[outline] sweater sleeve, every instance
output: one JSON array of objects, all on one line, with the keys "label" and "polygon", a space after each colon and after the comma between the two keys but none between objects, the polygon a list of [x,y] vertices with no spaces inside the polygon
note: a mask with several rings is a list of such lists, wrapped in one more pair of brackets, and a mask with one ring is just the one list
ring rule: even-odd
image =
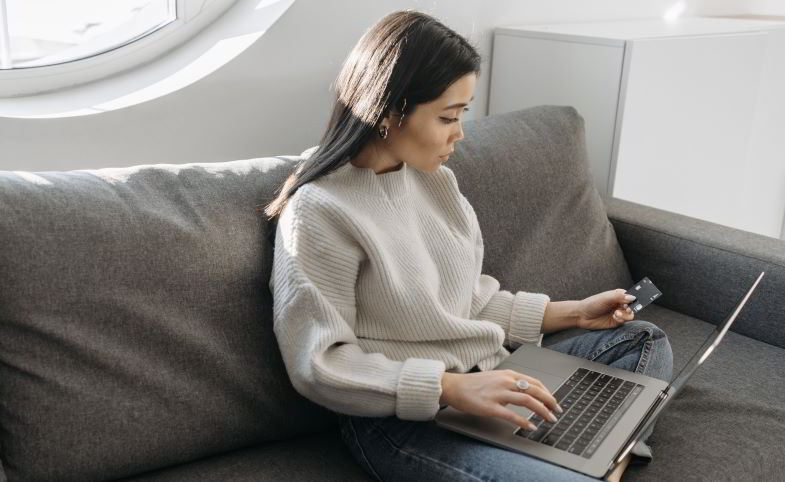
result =
[{"label": "sweater sleeve", "polygon": [[484,254],[484,248],[481,230],[473,208],[465,198],[461,197],[463,207],[468,217],[472,229],[475,252],[475,267],[470,318],[486,320],[496,323],[505,330],[505,344],[514,349],[524,343],[534,343],[541,346],[543,336],[541,329],[546,305],[550,300],[549,296],[544,294],[521,291],[514,293],[500,289],[500,282],[487,274],[482,274],[482,266]]},{"label": "sweater sleeve", "polygon": [[355,300],[355,287],[360,264],[364,257],[362,249],[340,227],[340,215],[315,200],[308,203],[303,186],[291,199],[279,218],[276,234],[273,268],[270,285],[273,296],[274,330],[289,377],[295,389],[306,398],[336,412],[358,416],[377,417],[394,415],[403,420],[430,420],[438,413],[442,376],[446,367],[442,361],[414,358],[396,362],[380,353],[365,353],[358,344],[354,329],[356,311]]}]

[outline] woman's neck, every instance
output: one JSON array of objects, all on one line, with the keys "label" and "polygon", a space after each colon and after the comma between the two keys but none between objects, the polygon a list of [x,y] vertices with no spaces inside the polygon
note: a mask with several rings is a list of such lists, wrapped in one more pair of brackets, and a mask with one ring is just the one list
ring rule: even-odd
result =
[{"label": "woman's neck", "polygon": [[382,174],[399,170],[403,167],[403,161],[397,160],[386,150],[377,146],[374,142],[370,142],[364,148],[360,150],[356,156],[348,161],[357,167],[373,169],[376,174]]}]

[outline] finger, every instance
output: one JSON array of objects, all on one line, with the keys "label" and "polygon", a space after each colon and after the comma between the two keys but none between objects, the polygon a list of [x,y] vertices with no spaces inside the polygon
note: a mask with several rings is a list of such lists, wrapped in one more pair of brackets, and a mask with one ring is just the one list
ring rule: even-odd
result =
[{"label": "finger", "polygon": [[515,384],[518,380],[523,379],[527,381],[531,384],[536,385],[547,391],[547,389],[541,381],[533,377],[517,372],[513,370],[508,370],[508,371],[512,378],[512,382],[510,388],[514,390],[518,390]]},{"label": "finger", "polygon": [[536,397],[545,402],[545,403],[550,409],[559,413],[563,412],[557,401],[548,388],[538,379],[513,371],[516,377],[517,376],[511,388],[514,391],[520,391],[514,383],[521,379],[527,380],[530,384],[539,389],[542,396]]},{"label": "finger", "polygon": [[508,421],[516,425],[528,430],[536,430],[536,425],[529,421],[525,418],[510,410],[505,408],[501,405],[497,405],[497,408],[492,411],[491,415]]},{"label": "finger", "polygon": [[[525,393],[529,393],[529,391],[535,388],[539,391],[536,392],[538,399],[545,403],[551,410],[561,414],[563,409],[559,406],[557,401],[548,388],[539,380],[522,374],[522,377],[530,382],[531,386]],[[516,385],[512,387],[512,391],[519,391]]]},{"label": "finger", "polygon": [[532,384],[539,387],[540,388],[545,391],[547,391],[547,389],[543,383],[538,379],[525,375],[521,375],[521,379],[522,378],[528,381]]},{"label": "finger", "polygon": [[613,317],[615,321],[619,322],[630,321],[634,318],[635,314],[632,310],[628,309],[623,312],[619,310],[615,310]]},{"label": "finger", "polygon": [[629,294],[627,294],[626,290],[622,289],[618,289],[615,291],[619,294],[619,298],[623,300],[623,302],[631,302],[635,300],[636,296]]},{"label": "finger", "polygon": [[[519,393],[525,393],[531,395],[547,406],[552,411],[561,414],[562,410],[557,401],[550,391],[540,382],[538,383],[540,384],[534,385],[525,391]],[[516,386],[514,390],[519,392]]]},{"label": "finger", "polygon": [[512,404],[528,408],[544,419],[552,423],[557,421],[557,416],[536,397],[543,394],[540,390],[539,394],[537,388],[531,387],[524,392],[514,391],[506,392],[502,402],[506,404]]}]

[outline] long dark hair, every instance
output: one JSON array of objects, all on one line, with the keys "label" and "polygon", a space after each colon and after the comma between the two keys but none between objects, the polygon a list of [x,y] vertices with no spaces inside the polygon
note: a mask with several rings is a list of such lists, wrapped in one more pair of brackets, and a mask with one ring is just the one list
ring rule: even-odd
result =
[{"label": "long dark hair", "polygon": [[292,195],[302,186],[331,172],[347,162],[361,150],[377,132],[377,124],[390,113],[401,115],[412,112],[418,104],[427,103],[439,97],[455,81],[469,73],[480,73],[481,58],[476,49],[465,38],[427,14],[411,10],[392,12],[382,18],[363,35],[347,57],[333,86],[336,96],[330,120],[318,146],[310,155],[300,160],[295,170],[282,185],[276,198],[265,207],[264,212],[271,220],[279,215]]}]

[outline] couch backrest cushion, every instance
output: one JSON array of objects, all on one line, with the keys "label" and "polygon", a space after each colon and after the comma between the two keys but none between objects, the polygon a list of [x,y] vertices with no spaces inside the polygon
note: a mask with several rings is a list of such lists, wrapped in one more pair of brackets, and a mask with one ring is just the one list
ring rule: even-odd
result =
[{"label": "couch backrest cushion", "polygon": [[333,415],[305,400],[291,388],[272,329],[271,300],[268,288],[272,251],[268,222],[254,208],[270,198],[293,168],[293,156],[206,164],[162,165],[88,171],[23,173],[0,172],[0,455],[10,480],[92,480],[117,478],[268,440],[287,438],[334,424]]},{"label": "couch backrest cushion", "polygon": [[504,289],[546,293],[554,300],[577,299],[609,289],[628,288],[632,283],[627,265],[605,210],[604,204],[595,187],[587,164],[583,119],[573,107],[539,106],[466,122],[464,126],[465,139],[457,143],[455,152],[447,164],[455,173],[461,190],[475,210],[483,233],[485,253],[483,271],[497,278]]}]

